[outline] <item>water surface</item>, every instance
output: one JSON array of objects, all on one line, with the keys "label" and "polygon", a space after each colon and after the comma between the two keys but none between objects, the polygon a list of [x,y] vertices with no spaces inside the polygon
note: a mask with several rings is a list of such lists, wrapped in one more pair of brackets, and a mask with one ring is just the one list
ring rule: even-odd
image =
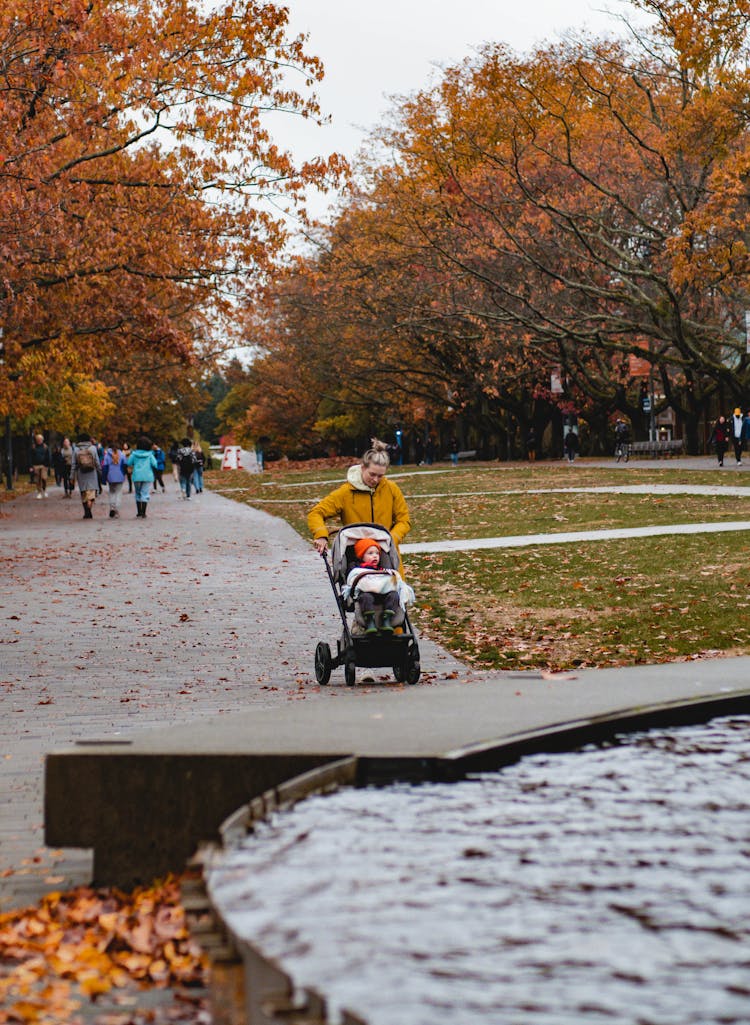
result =
[{"label": "water surface", "polygon": [[529,757],[505,770],[458,783],[344,791],[308,800],[264,824],[212,872],[212,894],[232,928],[281,961],[297,982],[325,992],[332,1008],[349,1007],[375,1025],[466,1025],[496,1023],[516,1025],[706,1025],[750,1022],[750,718],[734,718],[701,726],[631,735],[608,747]]}]

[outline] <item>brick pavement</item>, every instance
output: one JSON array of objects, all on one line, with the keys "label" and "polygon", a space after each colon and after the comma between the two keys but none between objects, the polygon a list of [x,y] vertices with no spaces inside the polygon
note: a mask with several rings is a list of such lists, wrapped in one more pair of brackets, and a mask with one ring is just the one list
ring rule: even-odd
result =
[{"label": "brick pavement", "polygon": [[[83,521],[79,500],[65,500],[54,486],[46,502],[27,495],[0,506],[3,576],[0,612],[0,911],[34,902],[46,891],[68,888],[90,880],[90,852],[44,848],[42,815],[44,754],[78,739],[117,738],[147,729],[302,700],[332,700],[347,693],[344,687],[319,688],[313,674],[313,653],[318,639],[334,642],[340,627],[328,580],[314,551],[286,522],[207,492],[188,503],[179,499],[177,486],[169,479],[166,494],[153,497],[146,521],[136,518],[133,496],[124,496],[121,518],[108,518],[106,501],[97,500],[93,521]],[[420,645],[427,683],[439,682],[462,667],[446,653],[421,638]]]}]

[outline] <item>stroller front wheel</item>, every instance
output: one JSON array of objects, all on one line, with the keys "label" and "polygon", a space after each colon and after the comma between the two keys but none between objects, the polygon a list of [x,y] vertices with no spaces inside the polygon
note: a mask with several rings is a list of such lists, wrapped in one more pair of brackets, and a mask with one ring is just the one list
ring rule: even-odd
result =
[{"label": "stroller front wheel", "polygon": [[344,671],[345,682],[347,686],[354,686],[356,677],[356,665],[354,661],[349,659],[345,662]]},{"label": "stroller front wheel", "polygon": [[330,679],[332,667],[332,660],[330,646],[324,642],[319,642],[316,648],[315,655],[315,674],[317,682],[321,685],[327,685]]}]

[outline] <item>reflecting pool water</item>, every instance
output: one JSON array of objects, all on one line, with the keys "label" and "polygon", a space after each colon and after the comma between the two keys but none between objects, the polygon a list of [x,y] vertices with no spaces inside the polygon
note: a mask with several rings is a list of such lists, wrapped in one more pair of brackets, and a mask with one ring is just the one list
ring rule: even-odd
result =
[{"label": "reflecting pool water", "polygon": [[692,727],[630,735],[607,747],[530,757],[502,771],[457,783],[343,791],[312,799],[273,817],[213,869],[208,882],[214,899],[233,929],[279,960],[297,982],[323,991],[333,1008],[348,1007],[375,1025],[470,1025],[474,1022],[533,1025],[705,1025],[750,1022],[750,718],[732,718]]}]

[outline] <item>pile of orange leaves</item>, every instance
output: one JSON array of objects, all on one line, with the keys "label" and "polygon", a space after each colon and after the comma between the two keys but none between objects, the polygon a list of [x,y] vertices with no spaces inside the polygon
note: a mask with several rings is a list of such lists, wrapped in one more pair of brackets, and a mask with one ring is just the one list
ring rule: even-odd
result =
[{"label": "pile of orange leaves", "polygon": [[130,988],[202,986],[205,981],[205,962],[200,949],[189,936],[185,914],[180,902],[179,880],[169,879],[150,888],[141,888],[131,893],[85,888],[47,895],[38,906],[0,915],[0,1009],[0,1023],[70,1023],[81,1003],[114,991]]}]

